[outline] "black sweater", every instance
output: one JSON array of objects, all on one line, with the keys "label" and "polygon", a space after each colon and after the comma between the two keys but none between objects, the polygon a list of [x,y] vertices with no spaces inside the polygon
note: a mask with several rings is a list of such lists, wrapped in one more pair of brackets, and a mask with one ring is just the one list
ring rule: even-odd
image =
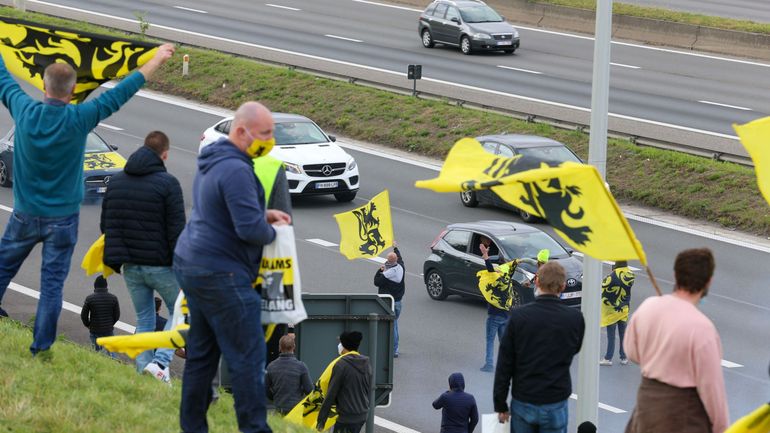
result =
[{"label": "black sweater", "polygon": [[569,370],[573,357],[580,351],[585,328],[583,317],[581,313],[563,304],[556,295],[540,295],[534,302],[512,310],[500,347],[494,382],[493,400],[495,412],[508,412],[507,400],[509,387],[513,398],[522,402],[538,405],[554,403],[565,400],[571,395],[571,379]]},{"label": "black sweater", "polygon": [[131,155],[123,171],[113,176],[109,184],[102,204],[101,229],[105,236],[104,262],[118,272],[123,263],[153,266],[168,266],[172,264],[173,252],[178,238],[185,225],[185,211],[181,186],[175,177],[168,173],[162,160],[152,149],[143,146]]},{"label": "black sweater", "polygon": [[383,271],[378,269],[374,277],[374,284],[378,289],[378,294],[385,294],[393,296],[394,301],[398,302],[402,300],[405,292],[405,286],[406,272],[403,260],[399,250],[395,246],[393,250],[397,256],[397,263],[403,268],[403,276],[400,282],[397,283],[390,280],[383,275]]},{"label": "black sweater", "polygon": [[349,354],[337,361],[333,368],[325,398],[319,411],[317,425],[324,425],[329,415],[331,406],[335,404],[338,415],[337,422],[342,423],[354,423],[366,421],[369,408],[369,392],[372,385],[372,371],[368,357],[357,354]]},{"label": "black sweater", "polygon": [[120,311],[118,299],[105,288],[98,288],[93,291],[95,292],[87,297],[81,312],[81,319],[84,325],[89,328],[90,332],[96,334],[106,334],[112,332],[114,325],[120,318]]}]

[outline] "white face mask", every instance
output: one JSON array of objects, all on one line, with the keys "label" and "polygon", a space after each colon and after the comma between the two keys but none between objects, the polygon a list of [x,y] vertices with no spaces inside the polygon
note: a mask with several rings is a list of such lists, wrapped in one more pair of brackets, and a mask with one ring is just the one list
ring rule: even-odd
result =
[{"label": "white face mask", "polygon": [[345,349],[342,343],[338,343],[338,354],[341,355],[342,355],[342,353]]}]

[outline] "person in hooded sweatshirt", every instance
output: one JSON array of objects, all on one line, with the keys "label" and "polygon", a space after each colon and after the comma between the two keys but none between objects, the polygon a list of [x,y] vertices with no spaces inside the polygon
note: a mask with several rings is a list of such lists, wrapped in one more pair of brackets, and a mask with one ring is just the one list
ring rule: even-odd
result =
[{"label": "person in hooded sweatshirt", "polygon": [[337,433],[359,433],[367,419],[369,408],[369,395],[373,378],[369,358],[357,353],[363,336],[359,331],[342,332],[339,337],[338,352],[342,357],[334,364],[328,386],[327,392],[318,414],[316,427],[318,431],[322,431],[333,405],[335,405],[338,416],[333,431]]},{"label": "person in hooded sweatshirt", "polygon": [[[185,225],[185,212],[182,189],[177,179],[167,171],[164,163],[168,158],[170,146],[169,138],[162,131],[152,131],[145,138],[144,145],[130,156],[123,171],[113,176],[108,186],[102,204],[101,229],[105,236],[104,263],[116,271],[122,272],[137,318],[136,333],[154,332],[156,327],[155,291],[163,299],[170,315],[180,288],[171,267],[176,242]],[[147,350],[136,357],[136,368],[139,373],[145,372],[163,382],[170,382],[170,365],[173,355],[173,349]],[[165,329],[170,327],[169,321]]]},{"label": "person in hooded sweatshirt", "polygon": [[449,375],[449,390],[441,394],[432,404],[435,409],[442,409],[442,417],[440,433],[470,433],[474,431],[479,419],[477,407],[474,396],[464,391],[465,387],[464,377],[461,373],[457,372]]}]

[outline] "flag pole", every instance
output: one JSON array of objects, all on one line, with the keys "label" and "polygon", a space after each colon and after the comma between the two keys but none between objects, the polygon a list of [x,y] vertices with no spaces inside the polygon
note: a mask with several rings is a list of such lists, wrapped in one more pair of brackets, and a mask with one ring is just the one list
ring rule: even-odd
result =
[{"label": "flag pole", "polygon": [[[581,309],[584,315],[585,333],[578,359],[577,410],[577,425],[588,420],[598,427],[599,380],[599,364],[597,359],[600,351],[600,318],[602,267],[602,262],[586,256],[583,263],[584,272]],[[612,12],[612,0],[597,0],[592,87],[589,148],[588,163],[595,166],[603,179],[606,177],[606,163],[609,95]]]},{"label": "flag pole", "polygon": [[656,280],[656,279],[651,271],[650,267],[645,265],[645,269],[657,294],[658,296],[662,296],[662,292]]}]

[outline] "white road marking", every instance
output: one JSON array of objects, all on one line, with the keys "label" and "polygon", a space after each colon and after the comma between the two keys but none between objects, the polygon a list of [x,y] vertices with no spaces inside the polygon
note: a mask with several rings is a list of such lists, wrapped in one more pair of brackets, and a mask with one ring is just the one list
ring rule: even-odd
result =
[{"label": "white road marking", "polygon": [[[40,292],[26,287],[13,282],[11,282],[8,287],[9,289],[36,299],[40,299]],[[70,311],[79,315],[83,309],[80,306],[64,301],[62,308],[65,310]],[[135,333],[135,327],[124,322],[118,321],[115,325],[115,327],[131,334]]]},{"label": "white road marking", "polygon": [[518,71],[532,74],[536,74],[539,75],[544,73],[536,71],[521,68],[517,68],[503,65],[497,65],[498,68],[500,68]]},{"label": "white road marking", "polygon": [[14,212],[13,211],[13,208],[2,205],[0,205],[0,209],[1,209],[10,213]]},{"label": "white road marking", "polygon": [[[406,76],[405,72],[400,72],[313,55],[235,40],[231,39],[162,25],[154,24],[153,28],[168,30],[194,36],[255,48],[316,60],[399,76]],[[503,96],[585,112],[590,112],[590,108],[582,107],[524,96],[441,80],[429,78],[423,76],[423,80],[480,92]],[[684,126],[655,121],[624,115],[609,113],[611,117],[692,132],[729,139],[738,140],[737,136],[702,130]],[[28,0],[29,2],[92,15],[99,16],[130,23],[137,24],[137,20],[129,19],[67,6],[59,5],[39,0]],[[691,55],[691,53],[682,53]]]},{"label": "white road marking", "polygon": [[753,111],[751,110],[753,109],[744,107],[726,104],[709,101],[703,100],[699,100],[698,102],[705,104],[724,107],[729,108],[745,111]]},{"label": "white road marking", "polygon": [[301,11],[301,9],[297,8],[290,7],[281,5],[271,4],[265,4],[266,6],[283,9],[294,11]]},{"label": "white road marking", "polygon": [[379,426],[391,431],[398,433],[420,433],[419,431],[403,426],[375,415],[374,418],[374,423]]},{"label": "white road marking", "polygon": [[343,40],[353,42],[360,43],[364,42],[362,40],[354,39],[340,36],[328,34],[326,34],[323,36],[335,39]]},{"label": "white road marking", "polygon": [[313,239],[306,239],[306,241],[319,245],[323,247],[334,247],[338,246],[338,244],[320,239],[315,238]]},{"label": "white road marking", "polygon": [[641,67],[637,66],[630,65],[617,63],[612,63],[611,61],[611,65],[620,67],[634,69],[641,69]]},{"label": "white road marking", "polygon": [[180,6],[173,6],[174,8],[187,11],[203,14],[207,14],[209,12],[202,10],[194,9],[186,7]]},{"label": "white road marking", "polygon": [[[586,256],[584,254],[578,251],[574,251],[572,254],[576,256],[582,257]],[[641,271],[642,269],[630,266],[629,267],[630,269],[635,272]],[[606,260],[602,263],[609,265],[614,265],[613,261]]]},{"label": "white road marking", "polygon": [[381,3],[371,1],[363,0],[353,0],[354,2],[374,5],[392,8],[417,12],[421,12],[424,10],[420,9],[412,8],[407,7]]},{"label": "white road marking", "polygon": [[738,368],[743,367],[743,365],[729,361],[725,360],[722,360],[721,363],[722,367],[727,368]]},{"label": "white road marking", "polygon": [[[628,412],[624,410],[616,407],[599,402],[598,406],[602,409],[606,410],[613,413],[620,414],[622,414]],[[579,399],[577,395],[573,393],[573,394],[570,395],[570,398],[575,400]]]},{"label": "white road marking", "polygon": [[103,123],[99,123],[98,126],[117,131],[122,131],[125,129],[118,127]]}]

